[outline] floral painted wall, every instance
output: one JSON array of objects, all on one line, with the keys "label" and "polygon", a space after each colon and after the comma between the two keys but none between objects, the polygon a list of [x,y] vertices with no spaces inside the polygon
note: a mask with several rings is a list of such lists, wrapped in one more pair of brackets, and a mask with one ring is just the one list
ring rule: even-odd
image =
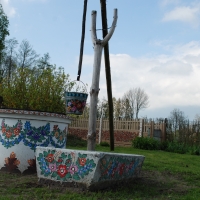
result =
[{"label": "floral painted wall", "polygon": [[94,161],[94,159],[90,159],[87,154],[83,153],[80,153],[76,154],[76,153],[72,151],[66,153],[61,151],[57,151],[54,149],[50,150],[44,151],[41,154],[40,152],[38,158],[37,156],[38,165],[40,170],[40,174],[51,179],[63,181],[71,180],[75,180],[77,181],[82,179],[90,174],[96,168],[96,164]]},{"label": "floral painted wall", "polygon": [[38,112],[34,115],[30,115],[30,112],[24,113],[16,115],[16,113],[7,114],[3,113],[0,117],[0,152],[1,150],[0,159],[0,171],[6,171],[20,173],[36,172],[35,150],[37,146],[41,146],[45,147],[50,146],[58,148],[66,148],[67,131],[68,125],[65,120],[60,117],[60,115],[58,119],[52,118],[46,113],[40,113]]},{"label": "floral painted wall", "polygon": [[56,149],[48,147],[36,147],[36,158],[37,170],[38,178],[43,179],[47,179],[53,181],[70,182],[74,182],[83,184],[87,187],[89,187],[93,184],[97,186],[99,184],[110,183],[111,180],[117,181],[129,179],[135,177],[139,175],[144,160],[144,156],[137,155],[131,154],[121,154],[91,151],[86,151],[67,149]]}]

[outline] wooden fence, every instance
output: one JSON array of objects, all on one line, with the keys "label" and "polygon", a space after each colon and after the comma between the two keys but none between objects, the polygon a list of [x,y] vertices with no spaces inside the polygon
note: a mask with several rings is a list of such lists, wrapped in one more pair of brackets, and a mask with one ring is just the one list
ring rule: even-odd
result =
[{"label": "wooden fence", "polygon": [[[161,141],[165,141],[166,139],[166,127],[165,122],[156,123],[153,121],[147,121],[143,119],[137,119],[133,120],[114,120],[114,127],[115,143],[119,145],[126,145],[130,146],[131,142],[136,136],[143,137],[153,137]],[[77,135],[85,139],[87,138],[88,124],[88,119],[80,118],[76,118],[78,119],[74,119],[69,127],[69,132]],[[109,120],[105,119],[102,120],[102,122],[99,118],[96,123],[97,123],[96,130],[97,128],[97,140],[101,137],[100,141],[109,141]]]}]

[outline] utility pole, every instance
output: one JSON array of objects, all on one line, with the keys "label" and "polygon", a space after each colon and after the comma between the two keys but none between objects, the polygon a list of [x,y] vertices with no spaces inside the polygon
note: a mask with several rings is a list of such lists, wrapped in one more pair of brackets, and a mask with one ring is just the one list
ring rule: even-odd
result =
[{"label": "utility pole", "polygon": [[[110,67],[109,51],[109,47],[108,42],[104,47],[104,52],[105,70],[107,86],[107,93],[109,109],[109,121],[110,139],[110,150],[113,151],[114,151],[114,131],[113,114],[113,107],[112,90],[112,85]],[[102,31],[103,37],[104,39],[108,33],[107,20],[107,19],[106,0],[100,0],[101,6],[102,27]]]},{"label": "utility pole", "polygon": [[114,17],[113,22],[111,28],[109,32],[103,39],[104,40],[97,39],[96,28],[96,11],[92,11],[91,36],[92,40],[92,42],[94,46],[94,60],[93,69],[92,84],[90,90],[90,102],[89,121],[88,135],[87,146],[87,150],[93,151],[95,150],[96,138],[96,129],[97,109],[97,105],[99,89],[100,70],[101,64],[101,59],[103,47],[106,45],[114,32],[116,26],[117,20],[117,9],[114,9]]}]

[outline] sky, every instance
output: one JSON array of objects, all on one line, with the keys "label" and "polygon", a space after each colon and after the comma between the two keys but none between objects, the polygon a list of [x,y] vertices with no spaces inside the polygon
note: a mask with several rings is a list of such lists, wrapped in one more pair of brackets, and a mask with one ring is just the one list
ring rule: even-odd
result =
[{"label": "sky", "polygon": [[[200,115],[200,8],[200,0],[107,0],[107,21],[109,28],[113,20],[113,9],[118,8],[118,17],[116,29],[109,41],[109,45],[112,85],[112,93],[113,97],[120,98],[130,89],[139,87],[145,91],[149,97],[149,107],[143,110],[139,113],[139,117],[157,118],[164,117],[169,117],[171,111],[176,108],[184,112],[185,116],[191,120],[195,118],[195,115]],[[25,39],[29,41],[35,51],[42,56],[48,52],[51,58],[51,63],[64,68],[66,73],[70,75],[70,80],[76,80],[78,69],[82,24],[83,6],[84,0],[0,0],[4,10],[9,20],[9,28],[10,36],[6,39],[15,38],[20,42]],[[88,0],[84,49],[81,81],[88,85],[88,93],[91,86],[92,79],[94,52],[90,31],[91,23],[91,14],[92,10],[97,10],[97,30],[102,28],[101,21],[100,0]],[[102,55],[99,99],[107,98],[104,60]],[[102,32],[100,29],[97,33],[98,39],[102,39]]]}]

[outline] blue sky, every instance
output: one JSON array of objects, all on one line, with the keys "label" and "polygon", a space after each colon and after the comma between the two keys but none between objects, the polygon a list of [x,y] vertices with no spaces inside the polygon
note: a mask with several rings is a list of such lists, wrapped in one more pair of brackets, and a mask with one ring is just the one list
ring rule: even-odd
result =
[{"label": "blue sky", "polygon": [[[194,0],[107,0],[107,12],[108,26],[111,25],[113,18],[113,9],[118,8],[118,19],[117,26],[113,35],[109,42],[110,57],[113,92],[113,96],[117,98],[122,97],[125,92],[134,87],[141,87],[149,96],[150,106],[139,114],[140,117],[146,116],[150,118],[164,117],[168,117],[172,109],[177,108],[183,111],[190,119],[194,118],[196,114],[200,115],[200,38],[199,34],[200,28],[200,0]],[[48,52],[51,57],[51,63],[64,67],[66,73],[70,74],[71,80],[75,80],[77,75],[82,23],[83,5],[84,0],[0,0],[3,6],[5,12],[9,18],[10,24],[9,26],[10,34],[9,38],[16,38],[20,43],[23,39],[27,39],[33,47],[34,50],[41,55]],[[83,66],[81,80],[88,85],[88,91],[92,80],[93,59],[94,53],[90,35],[91,17],[91,10],[97,10],[97,28],[101,28],[100,0],[88,0],[87,16],[83,62]],[[106,83],[104,69],[104,62],[102,56],[102,61],[99,98],[106,97]],[[98,30],[98,38],[102,40],[102,33]]]}]

